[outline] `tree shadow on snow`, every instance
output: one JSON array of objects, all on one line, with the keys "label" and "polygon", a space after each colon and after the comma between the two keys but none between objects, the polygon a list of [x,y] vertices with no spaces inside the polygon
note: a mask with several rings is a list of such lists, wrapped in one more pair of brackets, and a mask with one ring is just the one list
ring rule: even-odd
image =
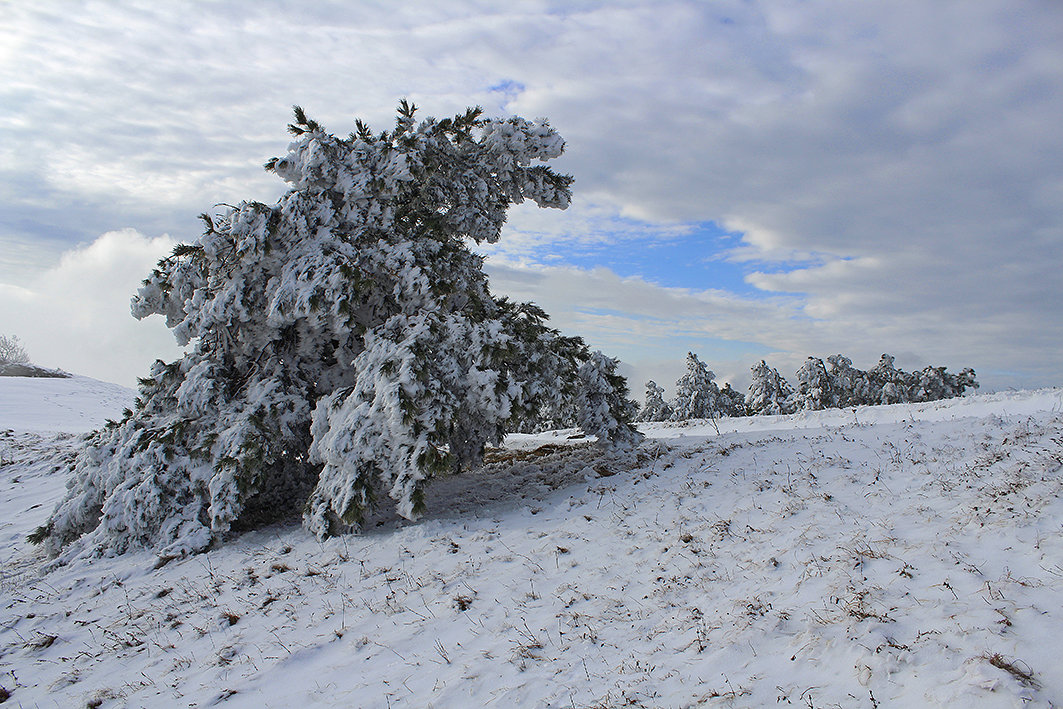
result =
[{"label": "tree shadow on snow", "polygon": [[491,516],[504,511],[526,507],[535,515],[563,490],[632,470],[647,463],[651,458],[644,447],[626,451],[607,451],[591,442],[546,443],[534,449],[488,449],[482,467],[432,479],[426,489],[426,513],[415,523],[398,516],[390,504],[390,499],[383,495],[378,508],[367,516],[362,533],[388,532],[397,528],[430,520]]}]

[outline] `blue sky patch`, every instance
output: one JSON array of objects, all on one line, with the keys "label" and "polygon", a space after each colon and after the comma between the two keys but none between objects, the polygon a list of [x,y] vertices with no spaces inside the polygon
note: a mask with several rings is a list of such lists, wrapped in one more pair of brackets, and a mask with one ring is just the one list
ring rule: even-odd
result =
[{"label": "blue sky patch", "polygon": [[660,238],[626,240],[622,243],[566,244],[563,254],[542,255],[542,261],[551,265],[570,265],[583,269],[608,268],[622,277],[638,277],[661,286],[687,288],[697,290],[718,289],[749,297],[769,295],[744,282],[745,274],[760,268],[749,263],[736,263],[725,261],[726,252],[738,245],[740,235],[724,231],[711,221],[697,225],[685,234]]},{"label": "blue sky patch", "polygon": [[501,94],[503,98],[502,105],[510,102],[525,91],[526,87],[523,83],[510,79],[505,79],[487,88],[489,92]]}]

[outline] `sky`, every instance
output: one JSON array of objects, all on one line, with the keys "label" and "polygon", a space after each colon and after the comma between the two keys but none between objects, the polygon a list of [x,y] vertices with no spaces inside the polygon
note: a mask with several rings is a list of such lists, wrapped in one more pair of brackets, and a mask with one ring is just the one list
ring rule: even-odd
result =
[{"label": "sky", "polygon": [[540,303],[559,328],[620,359],[638,399],[649,377],[671,390],[690,350],[739,389],[749,385],[749,367],[763,359],[790,379],[806,357],[842,353],[866,370],[886,351],[906,370],[932,365],[976,368],[984,391],[1062,385],[1063,379],[1063,5],[1055,0],[865,0],[752,0],[627,2],[439,0],[420,2],[64,2],[0,2],[0,334],[19,336],[35,362],[130,386],[155,360],[181,354],[159,317],[138,322],[129,315],[129,299],[158,257],[201,234],[198,215],[218,204],[277,200],[284,184],[261,169],[265,160],[285,153],[293,103],[334,133],[346,135],[359,117],[378,130],[391,127],[399,99],[413,100],[423,116],[445,117],[479,104],[488,115],[546,117],[568,143],[554,167],[575,177],[573,203],[564,211],[515,206],[500,243],[482,249],[493,292]]}]

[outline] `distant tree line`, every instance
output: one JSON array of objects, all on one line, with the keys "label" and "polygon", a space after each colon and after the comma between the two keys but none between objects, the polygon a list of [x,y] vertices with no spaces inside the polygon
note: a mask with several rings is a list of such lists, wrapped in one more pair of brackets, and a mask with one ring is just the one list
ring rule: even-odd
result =
[{"label": "distant tree line", "polygon": [[932,401],[957,397],[969,388],[978,388],[974,369],[966,368],[957,374],[948,373],[944,366],[929,366],[919,371],[907,372],[894,367],[894,356],[883,354],[876,366],[866,372],[853,367],[850,359],[840,354],[829,356],[826,361],[810,356],[796,374],[796,388],[763,360],[751,368],[752,380],[747,393],[743,395],[726,383],[721,389],[715,382],[715,374],[690,351],[686,360],[686,372],[677,380],[675,399],[665,400],[663,388],[651,380],[646,383],[645,402],[638,416],[639,422],[680,421],[699,418],[710,419],[739,416],[788,414],[803,410],[816,410],[884,404]]}]

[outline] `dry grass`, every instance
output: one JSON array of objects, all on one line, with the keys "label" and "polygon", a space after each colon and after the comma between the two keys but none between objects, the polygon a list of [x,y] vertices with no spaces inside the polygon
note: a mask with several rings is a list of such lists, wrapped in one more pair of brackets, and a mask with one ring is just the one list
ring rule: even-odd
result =
[{"label": "dry grass", "polygon": [[983,656],[991,665],[1005,671],[1016,679],[1022,684],[1033,689],[1040,689],[1040,684],[1034,676],[1032,670],[1027,669],[1025,670],[1017,666],[1018,660],[1014,661],[1009,660],[999,653]]}]

